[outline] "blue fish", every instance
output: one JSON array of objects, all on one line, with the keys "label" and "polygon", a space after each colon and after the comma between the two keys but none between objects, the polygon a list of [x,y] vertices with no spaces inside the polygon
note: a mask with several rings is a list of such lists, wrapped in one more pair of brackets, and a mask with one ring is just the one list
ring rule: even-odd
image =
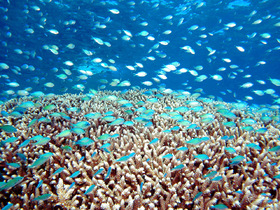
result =
[{"label": "blue fish", "polygon": [[199,154],[197,155],[196,155],[193,157],[201,160],[207,160],[210,158],[205,154]]},{"label": "blue fish", "polygon": [[124,156],[114,161],[119,162],[124,162],[128,160],[136,154],[134,153],[129,154],[131,155]]},{"label": "blue fish", "polygon": [[95,185],[91,185],[86,191],[84,194],[87,195],[88,194],[94,189]]},{"label": "blue fish", "polygon": [[2,208],[2,210],[8,210],[14,205],[12,203],[8,203],[7,205]]},{"label": "blue fish", "polygon": [[40,196],[34,198],[33,201],[41,201],[46,200],[53,195],[49,194],[44,194]]},{"label": "blue fish", "polygon": [[101,168],[95,173],[94,173],[93,177],[98,175],[102,173],[104,169],[105,168]]},{"label": "blue fish", "polygon": [[179,165],[171,169],[171,171],[175,171],[183,169],[185,166],[182,164]]},{"label": "blue fish", "polygon": [[154,144],[158,142],[159,140],[160,139],[156,138],[152,140],[152,142],[151,140],[149,144]]},{"label": "blue fish", "polygon": [[141,182],[140,185],[140,191],[142,194],[142,190],[143,188],[144,182]]},{"label": "blue fish", "polygon": [[62,172],[65,168],[61,167],[57,169],[52,175],[53,176]]},{"label": "blue fish", "polygon": [[202,192],[198,192],[193,199],[193,202],[200,197],[203,193]]},{"label": "blue fish", "polygon": [[78,176],[80,173],[80,171],[77,171],[73,173],[70,177],[70,178],[74,178]]},{"label": "blue fish", "polygon": [[38,188],[43,184],[43,180],[40,180],[37,186],[35,187]]},{"label": "blue fish", "polygon": [[46,154],[42,155],[37,159],[37,160],[33,162],[33,164],[28,166],[28,168],[34,168],[40,166],[46,162],[47,162],[50,157],[51,156],[49,156]]},{"label": "blue fish", "polygon": [[162,158],[169,159],[171,159],[173,156],[173,154],[168,154],[163,156],[162,157]]},{"label": "blue fish", "polygon": [[24,147],[28,145],[30,141],[30,139],[28,139],[24,141],[17,147]]},{"label": "blue fish", "polygon": [[187,151],[188,149],[188,147],[180,147],[178,148],[177,149],[177,150],[182,151]]},{"label": "blue fish", "polygon": [[71,185],[70,185],[68,190],[72,188],[75,184],[75,182],[72,182]]},{"label": "blue fish", "polygon": [[109,143],[107,143],[103,145],[99,148],[101,149],[110,147],[112,145]]},{"label": "blue fish", "polygon": [[218,176],[216,177],[211,179],[211,181],[220,181],[224,178],[222,176]]},{"label": "blue fish", "polygon": [[25,155],[21,153],[17,153],[17,155],[22,161],[26,162],[27,159]]},{"label": "blue fish", "polygon": [[112,171],[111,165],[108,169],[107,173],[104,179],[105,181],[108,177],[109,179],[109,177],[111,173],[111,169]]}]

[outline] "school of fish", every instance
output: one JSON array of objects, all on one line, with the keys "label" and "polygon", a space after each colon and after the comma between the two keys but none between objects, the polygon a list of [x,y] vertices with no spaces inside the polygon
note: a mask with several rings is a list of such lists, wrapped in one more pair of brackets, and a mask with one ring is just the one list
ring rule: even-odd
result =
[{"label": "school of fish", "polygon": [[280,103],[279,94],[280,78],[277,74],[278,67],[280,43],[279,30],[280,25],[279,14],[279,3],[271,0],[264,0],[256,2],[245,0],[207,2],[200,0],[191,1],[184,0],[179,3],[165,0],[161,1],[149,1],[145,0],[133,1],[100,1],[86,0],[75,2],[68,0],[59,1],[49,0],[41,0],[37,2],[21,1],[20,3],[8,0],[2,0],[0,7],[1,23],[2,27],[1,31],[0,84],[2,100],[17,97],[30,95],[41,91],[45,93],[61,94],[65,92],[77,93],[82,92],[88,92],[91,88],[100,90],[107,89],[112,89],[122,90],[126,88],[140,89],[145,88],[169,88],[175,90],[183,89],[192,92],[197,92],[212,98],[223,99],[230,102],[243,100],[249,103],[267,104]]}]

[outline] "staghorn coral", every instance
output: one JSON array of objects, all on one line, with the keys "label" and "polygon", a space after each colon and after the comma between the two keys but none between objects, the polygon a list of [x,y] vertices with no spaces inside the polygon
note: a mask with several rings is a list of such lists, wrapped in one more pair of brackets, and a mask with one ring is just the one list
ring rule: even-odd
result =
[{"label": "staghorn coral", "polygon": [[[95,95],[52,95],[39,98],[29,97],[9,100],[0,109],[10,113],[25,102],[31,101],[35,104],[24,109],[21,117],[1,116],[1,123],[13,125],[18,131],[11,133],[1,132],[2,145],[0,166],[5,182],[19,176],[24,177],[22,181],[14,186],[0,191],[0,206],[3,207],[9,202],[15,205],[11,209],[166,209],[209,209],[221,203],[232,209],[255,209],[259,207],[275,209],[279,208],[279,179],[273,177],[279,174],[279,156],[268,150],[279,145],[279,128],[277,110],[272,107],[267,115],[276,117],[268,122],[260,120],[264,114],[255,107],[238,108],[233,104],[222,102],[206,101],[202,98],[191,98],[178,99],[173,95],[158,95],[158,102],[147,102],[150,97],[139,91],[130,91],[124,94],[107,91],[99,92]],[[109,110],[115,118],[122,118],[126,121],[133,121],[135,125],[112,125],[103,118]],[[36,144],[36,140],[32,140],[25,146],[18,146],[25,141],[38,135],[51,138],[46,144]],[[46,162],[36,167],[30,167],[39,157],[48,152],[53,153]],[[73,125],[85,121],[89,123],[81,134],[73,132]],[[246,131],[243,120],[249,117],[257,122],[252,125],[255,131]],[[229,110],[237,116],[229,119],[220,113],[218,105]],[[89,138],[95,141],[89,145],[80,145],[76,143],[83,138]],[[203,114],[213,114],[211,122],[203,122]],[[102,114],[98,118],[89,118],[84,115],[97,112]],[[209,137],[195,144],[188,144],[191,139]],[[222,123],[232,120],[237,126],[227,127]],[[199,154],[205,154],[209,159],[202,160],[194,157]],[[245,159],[232,164],[232,158],[241,156]],[[14,142],[4,142],[11,136],[18,137]],[[15,168],[5,163],[19,163],[21,167]],[[103,140],[98,138],[104,134],[110,134],[109,138]],[[36,200],[40,195],[50,195],[46,200],[42,199]],[[256,129],[267,127],[267,132],[256,132]],[[260,150],[249,147],[251,143],[259,145]],[[65,130],[71,130],[66,136],[58,137]],[[18,157],[18,152],[26,156],[26,161]],[[212,171],[218,172],[214,177],[206,176]],[[183,111],[175,111],[179,107],[188,107]],[[55,105],[51,110],[45,107],[51,104]],[[234,148],[236,152],[229,152],[228,147]],[[53,173],[62,167],[65,168],[59,173]],[[105,149],[101,146],[107,143],[111,144]],[[168,154],[172,154],[171,158],[161,158]],[[194,110],[198,106],[204,107],[199,111]],[[188,124],[183,124],[181,120],[189,120]],[[37,119],[36,123],[29,125],[33,119]],[[220,175],[219,181],[211,180]],[[155,138],[159,140],[155,143],[150,143]],[[187,145],[188,149],[177,150]],[[196,124],[196,128],[188,127],[192,124]],[[37,186],[41,179],[43,182],[41,186]],[[92,186],[92,191],[85,193]],[[133,106],[127,107],[128,102]],[[166,108],[167,103],[171,108]],[[144,110],[138,109],[145,106]],[[119,161],[124,157],[125,161]],[[182,164],[182,168],[176,169]],[[72,175],[79,171],[78,175]],[[201,195],[196,197],[201,191]]]}]

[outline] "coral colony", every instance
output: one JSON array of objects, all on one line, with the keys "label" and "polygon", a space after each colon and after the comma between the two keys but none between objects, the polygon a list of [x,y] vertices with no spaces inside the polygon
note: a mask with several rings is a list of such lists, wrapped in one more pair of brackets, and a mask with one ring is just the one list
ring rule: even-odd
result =
[{"label": "coral colony", "polygon": [[279,136],[279,112],[272,106],[268,107],[248,106],[243,103],[229,103],[216,101],[198,96],[199,94],[188,95],[183,92],[175,92],[168,94],[157,91],[136,91],[130,90],[125,92],[98,91],[83,95],[66,94],[61,96],[52,94],[11,99],[1,105],[1,150],[0,163],[2,178],[0,185],[1,208],[6,209],[195,209],[279,209],[279,154],[280,149]]}]

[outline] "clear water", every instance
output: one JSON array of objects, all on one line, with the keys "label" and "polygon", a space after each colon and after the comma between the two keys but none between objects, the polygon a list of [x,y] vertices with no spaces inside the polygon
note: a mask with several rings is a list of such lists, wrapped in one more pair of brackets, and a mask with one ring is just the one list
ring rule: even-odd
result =
[{"label": "clear water", "polygon": [[[251,104],[271,104],[278,99],[279,87],[271,83],[270,78],[279,79],[280,20],[279,16],[280,2],[275,0],[253,1],[238,0],[234,1],[139,1],[92,1],[86,0],[76,1],[64,0],[56,1],[52,0],[28,1],[1,0],[0,17],[1,33],[0,62],[9,65],[8,69],[3,68],[0,72],[0,84],[1,100],[23,95],[17,90],[26,90],[25,94],[30,94],[36,91],[55,94],[87,92],[91,89],[99,89],[122,90],[132,88],[169,88],[173,90],[185,90],[191,93],[200,92],[205,97],[212,97],[230,102],[238,100],[244,100]],[[126,80],[132,85],[123,87],[109,85],[113,79],[117,79],[121,82]],[[167,72],[161,69],[172,62],[178,62],[179,66],[173,71]],[[93,75],[84,80],[77,77],[83,75],[79,70],[89,70]],[[109,46],[101,45],[94,41],[93,36],[111,44]],[[273,88],[272,94],[264,92],[262,96],[258,95],[252,91],[258,90],[265,91]],[[195,54],[189,53],[181,48],[188,45],[194,50]],[[204,74],[208,78],[202,82],[197,82],[196,78]],[[210,77],[217,74],[223,77],[222,81],[216,81]],[[145,71],[148,75],[144,77],[134,76],[141,71]],[[129,41],[123,39],[127,31],[132,34]],[[242,88],[241,85],[248,82],[254,85],[249,88]],[[102,63],[93,63],[94,58],[102,58]],[[116,72],[101,66],[115,66]],[[150,86],[143,85],[143,81],[150,81],[154,84]],[[67,79],[57,78],[59,74],[67,74]],[[78,84],[82,84],[84,89],[77,89],[73,88]],[[185,73],[177,74],[181,68],[188,69]],[[70,66],[65,65],[65,61],[72,61],[74,65]],[[142,31],[146,31],[150,34],[146,36],[139,35]],[[11,86],[9,82],[18,82],[18,87]],[[209,55],[209,48],[216,50],[214,54]],[[198,75],[193,77],[190,70],[195,70]],[[158,75],[166,74],[167,79],[161,79]],[[45,87],[48,82],[53,83],[54,87]],[[235,47],[240,46],[246,51],[242,52]],[[166,41],[169,45],[161,45],[160,41]],[[133,66],[136,70],[130,70],[125,66]],[[69,49],[68,44],[76,45],[73,49]],[[198,66],[203,66],[202,71],[194,68]],[[189,28],[195,25],[199,27],[195,30]],[[57,49],[57,53],[52,53],[50,49]],[[223,58],[229,58],[231,62],[225,62]],[[226,71],[218,71],[222,67],[226,67]],[[263,80],[266,84],[261,84],[256,80]],[[90,51],[91,55],[86,55],[85,50]],[[141,63],[143,68],[138,67],[136,63]],[[106,79],[108,83],[104,84],[101,79]],[[147,22],[148,26],[143,26],[142,22]],[[237,25],[229,26],[229,22]],[[158,83],[152,79],[157,77]],[[168,35],[167,29],[172,32]],[[150,60],[151,55],[155,60]],[[120,13],[115,12],[116,8]]]}]

